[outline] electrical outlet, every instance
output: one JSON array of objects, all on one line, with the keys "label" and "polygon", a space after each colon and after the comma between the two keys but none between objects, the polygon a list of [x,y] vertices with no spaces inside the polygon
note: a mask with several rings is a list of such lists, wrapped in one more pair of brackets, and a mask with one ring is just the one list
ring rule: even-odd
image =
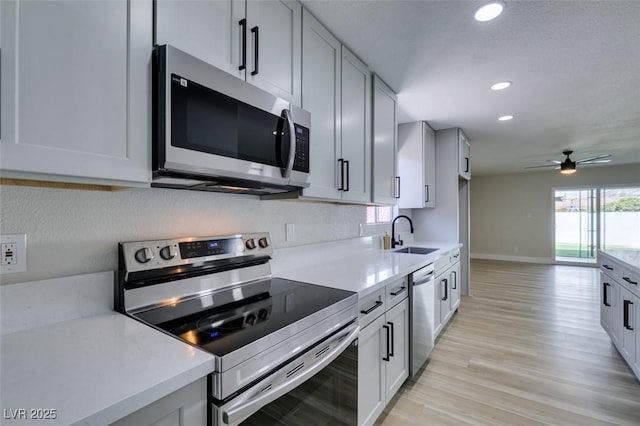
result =
[{"label": "electrical outlet", "polygon": [[9,235],[0,235],[0,274],[23,272],[27,270],[26,266],[27,262],[26,243],[26,234],[13,234]]},{"label": "electrical outlet", "polygon": [[295,240],[295,229],[294,224],[288,223],[289,224],[285,224],[286,230],[285,241],[290,242]]}]

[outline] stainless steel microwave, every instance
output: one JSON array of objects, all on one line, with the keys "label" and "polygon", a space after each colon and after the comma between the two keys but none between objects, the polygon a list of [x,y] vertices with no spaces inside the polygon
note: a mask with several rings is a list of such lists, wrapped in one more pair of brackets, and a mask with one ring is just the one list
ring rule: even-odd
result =
[{"label": "stainless steel microwave", "polygon": [[169,45],[155,47],[153,66],[153,177],[152,186],[207,191],[266,195],[294,191],[309,186],[309,146],[310,114],[290,103]]}]

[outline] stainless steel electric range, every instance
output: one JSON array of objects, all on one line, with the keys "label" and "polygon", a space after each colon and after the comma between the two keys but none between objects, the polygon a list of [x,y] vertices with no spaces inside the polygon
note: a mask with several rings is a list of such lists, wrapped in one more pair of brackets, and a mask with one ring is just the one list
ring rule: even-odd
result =
[{"label": "stainless steel electric range", "polygon": [[273,253],[269,233],[238,235],[119,243],[119,276],[115,298],[117,310],[212,354],[215,360],[215,370],[208,378],[209,424],[214,426],[243,424],[316,425],[357,424],[357,367],[358,303],[357,294],[341,290],[272,277],[270,262]]}]

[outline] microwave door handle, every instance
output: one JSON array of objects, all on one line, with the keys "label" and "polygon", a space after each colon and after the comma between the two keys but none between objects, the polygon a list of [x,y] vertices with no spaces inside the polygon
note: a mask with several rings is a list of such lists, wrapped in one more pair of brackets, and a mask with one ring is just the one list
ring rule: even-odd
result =
[{"label": "microwave door handle", "polygon": [[287,163],[286,168],[281,169],[282,177],[289,178],[293,167],[295,158],[296,150],[296,139],[294,122],[291,115],[290,111],[287,109],[283,109],[283,114],[288,123],[289,128],[290,140],[290,146],[289,155]]}]

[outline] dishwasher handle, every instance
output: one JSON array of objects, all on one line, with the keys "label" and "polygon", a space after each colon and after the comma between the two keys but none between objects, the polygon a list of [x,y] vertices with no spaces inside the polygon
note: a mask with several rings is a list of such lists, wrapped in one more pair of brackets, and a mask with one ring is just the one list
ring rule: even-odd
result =
[{"label": "dishwasher handle", "polygon": [[431,281],[433,281],[434,277],[434,271],[431,271],[425,275],[423,275],[418,279],[416,281],[415,277],[413,281],[413,287],[425,284]]}]

